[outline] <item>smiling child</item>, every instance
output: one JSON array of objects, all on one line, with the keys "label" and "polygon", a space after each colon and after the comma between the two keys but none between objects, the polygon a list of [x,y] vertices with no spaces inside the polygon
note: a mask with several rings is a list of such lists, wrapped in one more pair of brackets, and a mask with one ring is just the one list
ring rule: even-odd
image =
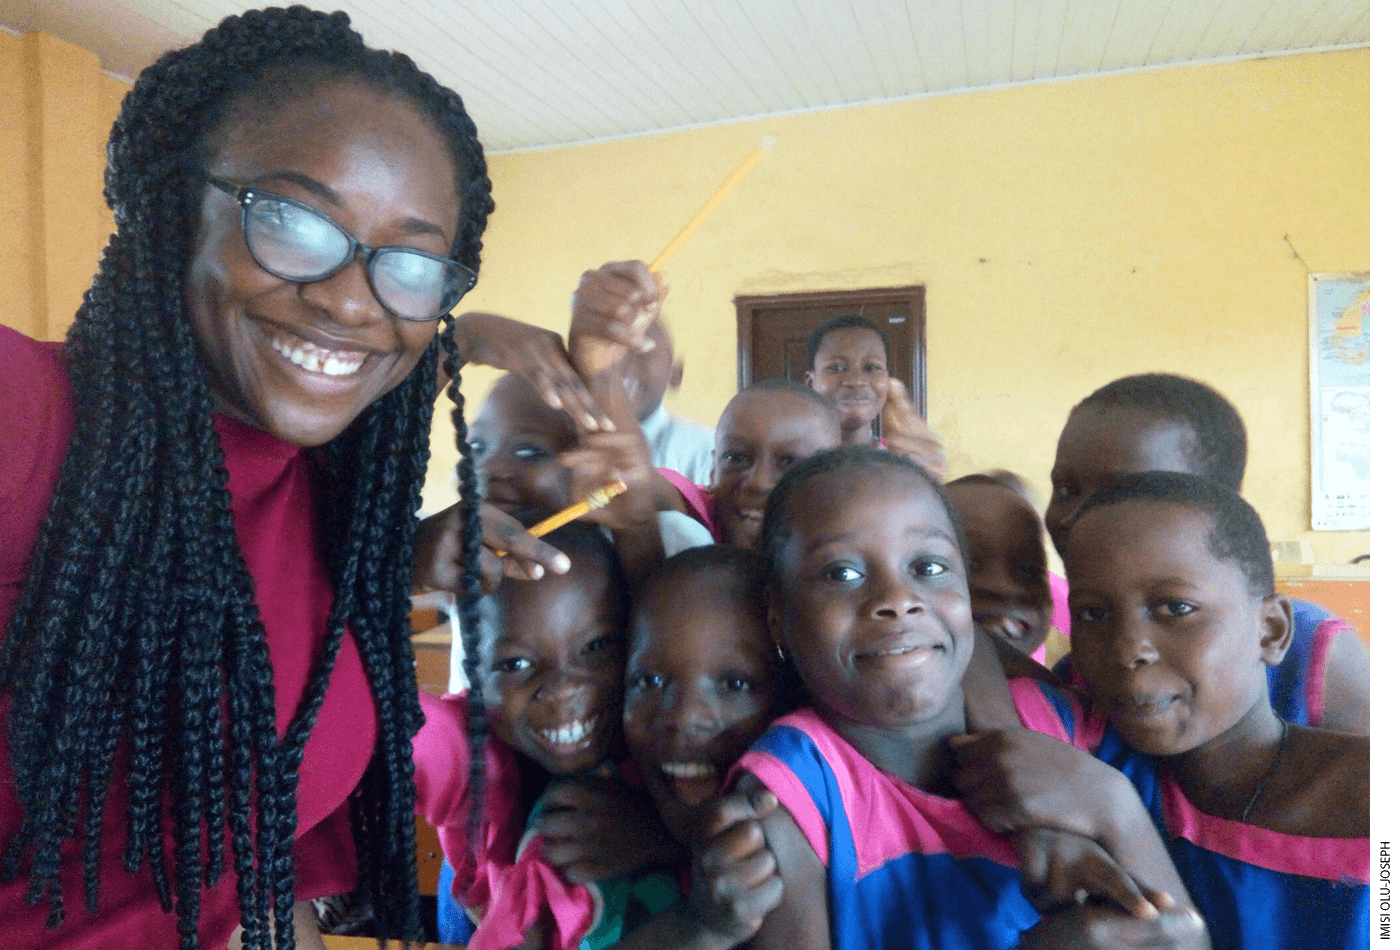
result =
[{"label": "smiling child", "polygon": [[[974,632],[962,540],[942,490],[923,468],[893,453],[846,446],[805,459],[790,470],[769,499],[761,547],[769,570],[768,625],[781,653],[789,657],[812,706],[780,718],[739,762],[739,789],[767,786],[783,806],[763,824],[786,888],[782,903],[768,915],[751,946],[791,948],[1089,946],[1092,933],[1069,915],[1053,935],[1023,894],[1016,844],[980,824],[954,795],[947,741],[965,732],[963,678],[973,656]],[[1174,928],[1191,929],[1180,883],[1162,853],[1139,865],[1140,854],[1128,855],[1122,869],[1182,896],[1183,908],[1174,911],[1164,897],[1149,920],[1116,913],[1127,932],[1168,937]]]},{"label": "smiling child", "polygon": [[1051,600],[1041,521],[1033,506],[1017,492],[989,475],[971,475],[951,481],[946,487],[968,545],[970,559],[968,577],[974,623],[1026,655],[1032,655],[1044,642],[1050,630]]},{"label": "smiling child", "polygon": [[[1356,948],[1367,946],[1368,886],[1369,753],[1366,738],[1294,725],[1279,716],[1270,703],[1265,670],[1285,655],[1291,631],[1284,603],[1274,591],[1268,541],[1258,515],[1239,496],[1209,481],[1181,473],[1151,472],[1121,477],[1086,500],[1068,526],[1066,557],[1075,627],[1072,652],[1091,692],[1095,714],[1086,721],[1061,701],[1066,738],[1122,772],[1129,782],[1071,748],[1024,731],[987,737],[959,747],[959,759],[976,759],[982,797],[1011,799],[993,807],[1001,814],[1111,840],[1129,795],[1145,803],[1207,925],[1216,950],[1286,950],[1321,947]],[[1021,707],[1046,706],[1036,687],[1014,684]]]},{"label": "smiling child", "polygon": [[[438,831],[446,858],[457,871],[451,893],[477,923],[477,938],[485,946],[514,946],[528,940],[555,946],[575,946],[587,935],[595,948],[617,940],[631,901],[640,901],[647,917],[676,900],[674,874],[630,873],[676,853],[644,793],[615,778],[621,751],[627,596],[616,556],[597,528],[574,522],[549,536],[572,560],[570,572],[533,581],[507,580],[484,602],[478,665],[470,672],[481,701],[479,718],[465,693],[439,698],[419,692],[427,722],[414,741],[419,810]],[[572,803],[601,797],[620,804],[613,810],[630,815],[628,823],[610,830],[612,873],[586,886],[569,883],[569,872],[550,863],[551,842]],[[584,788],[545,784],[563,777],[593,775]]]}]

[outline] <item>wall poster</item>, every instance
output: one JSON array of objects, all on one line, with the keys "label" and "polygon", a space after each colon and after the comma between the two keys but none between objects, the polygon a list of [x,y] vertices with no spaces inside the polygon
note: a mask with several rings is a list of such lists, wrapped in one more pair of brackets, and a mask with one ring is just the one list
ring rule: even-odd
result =
[{"label": "wall poster", "polygon": [[1370,310],[1369,273],[1309,274],[1309,339],[1311,399],[1311,520],[1313,530],[1368,530],[1370,526]]}]

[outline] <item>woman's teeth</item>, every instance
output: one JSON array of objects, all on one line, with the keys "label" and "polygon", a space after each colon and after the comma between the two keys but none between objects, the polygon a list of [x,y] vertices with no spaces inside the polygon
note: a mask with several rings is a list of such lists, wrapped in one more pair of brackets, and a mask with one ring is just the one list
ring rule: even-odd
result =
[{"label": "woman's teeth", "polygon": [[591,734],[597,723],[597,716],[585,722],[577,720],[558,729],[544,729],[540,732],[551,745],[575,745]]},{"label": "woman's teeth", "polygon": [[663,762],[660,767],[662,773],[673,778],[688,779],[699,779],[711,777],[716,773],[713,766],[707,763],[691,762]]},{"label": "woman's teeth", "polygon": [[308,342],[298,341],[294,344],[284,337],[269,335],[272,346],[280,354],[300,367],[309,371],[331,376],[344,376],[355,372],[362,366],[368,354],[363,352],[334,352],[323,349]]}]

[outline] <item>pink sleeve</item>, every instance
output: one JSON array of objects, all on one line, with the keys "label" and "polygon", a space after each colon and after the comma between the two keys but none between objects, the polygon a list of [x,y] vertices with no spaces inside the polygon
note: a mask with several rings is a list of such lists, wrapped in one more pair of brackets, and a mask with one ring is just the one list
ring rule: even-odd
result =
[{"label": "pink sleeve", "polygon": [[420,705],[425,715],[425,724],[413,740],[416,793],[415,811],[423,816],[429,824],[439,828],[461,823],[469,811],[468,780],[470,760],[470,748],[466,731],[466,693],[459,693],[441,697],[419,690]]},{"label": "pink sleeve", "polygon": [[1068,637],[1071,631],[1071,616],[1068,603],[1068,596],[1069,588],[1066,579],[1052,572],[1048,572],[1048,580],[1052,598],[1052,624],[1055,628]]},{"label": "pink sleeve", "polygon": [[1321,727],[1325,703],[1325,679],[1327,659],[1330,648],[1337,635],[1350,627],[1345,621],[1337,618],[1330,618],[1319,623],[1313,634],[1310,655],[1308,659],[1305,688],[1309,725],[1313,727]]},{"label": "pink sleeve", "polygon": [[824,866],[829,865],[829,844],[826,824],[806,788],[788,765],[767,752],[750,751],[745,753],[731,771],[731,776],[743,771],[749,772],[773,793],[781,805],[787,809]]},{"label": "pink sleeve", "polygon": [[715,515],[713,499],[705,489],[700,487],[678,472],[665,468],[660,468],[656,470],[680,492],[688,507],[687,513],[705,527],[716,541],[720,541]]}]

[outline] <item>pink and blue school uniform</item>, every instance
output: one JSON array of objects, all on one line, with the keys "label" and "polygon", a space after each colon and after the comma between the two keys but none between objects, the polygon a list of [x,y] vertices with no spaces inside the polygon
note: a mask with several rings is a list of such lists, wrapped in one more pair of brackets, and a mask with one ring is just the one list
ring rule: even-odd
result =
[{"label": "pink and blue school uniform", "polygon": [[1021,893],[1018,850],[1012,841],[983,827],[960,802],[924,791],[878,769],[811,711],[804,710],[780,717],[740,760],[734,770],[749,772],[770,789],[789,812],[827,870],[831,944],[834,950],[881,948],[917,950],[1002,950],[1016,946],[1022,932],[1036,924],[1039,916]]},{"label": "pink and blue school uniform", "polygon": [[[1294,616],[1294,634],[1288,650],[1280,664],[1268,668],[1266,672],[1271,703],[1281,717],[1293,724],[1316,727],[1321,725],[1324,712],[1326,664],[1329,650],[1337,635],[1351,626],[1321,606],[1290,597]],[[1085,685],[1068,655],[1055,665],[1054,671],[1062,681],[1081,688]],[[1056,599],[1055,608],[1057,617],[1061,609],[1060,592],[1052,582],[1052,594]],[[1067,600],[1063,609],[1068,614]],[[1063,593],[1067,598],[1067,585]]]},{"label": "pink and blue school uniform", "polygon": [[1067,741],[1122,771],[1134,785],[1165,842],[1186,888],[1206,922],[1215,950],[1357,950],[1369,946],[1369,838],[1313,838],[1289,835],[1205,814],[1191,804],[1160,759],[1135,751],[1099,717],[1086,715],[1075,699],[1047,684],[1018,678],[1010,683],[1013,698],[1025,726]]}]

